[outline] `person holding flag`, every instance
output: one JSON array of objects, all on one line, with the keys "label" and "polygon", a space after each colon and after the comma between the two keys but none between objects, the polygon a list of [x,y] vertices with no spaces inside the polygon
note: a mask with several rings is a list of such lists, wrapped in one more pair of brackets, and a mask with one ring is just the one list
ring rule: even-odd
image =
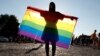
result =
[{"label": "person holding flag", "polygon": [[[63,20],[64,17],[69,18],[71,18],[73,21],[73,19],[77,19],[77,17],[71,16],[66,16],[62,14],[61,13],[56,11],[56,6],[54,2],[50,2],[49,9],[50,10],[42,13],[41,11],[41,16],[43,16],[46,22],[46,26],[45,27],[42,35],[42,39],[45,43],[45,46],[46,56],[49,56],[49,44],[51,41],[52,49],[52,56],[55,56],[56,46],[56,42],[59,40],[58,36],[58,32],[56,24],[58,20],[59,19]],[[52,22],[54,23],[49,23]],[[49,22],[48,23],[48,21],[49,21]],[[50,26],[51,26],[51,27],[50,28]]]}]

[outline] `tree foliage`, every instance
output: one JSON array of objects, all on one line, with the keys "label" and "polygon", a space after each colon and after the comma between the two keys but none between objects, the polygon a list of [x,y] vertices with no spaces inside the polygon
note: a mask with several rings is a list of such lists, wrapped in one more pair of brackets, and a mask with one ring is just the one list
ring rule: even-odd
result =
[{"label": "tree foliage", "polygon": [[18,28],[19,24],[17,19],[15,15],[10,15],[6,14],[4,15],[0,15],[0,35],[1,35],[5,36],[9,38],[10,36],[13,37],[13,40],[15,35],[16,37],[18,30]]}]

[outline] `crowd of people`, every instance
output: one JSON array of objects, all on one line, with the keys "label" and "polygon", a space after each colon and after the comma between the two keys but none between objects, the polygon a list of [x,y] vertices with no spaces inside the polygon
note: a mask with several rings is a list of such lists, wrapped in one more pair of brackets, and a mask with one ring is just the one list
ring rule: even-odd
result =
[{"label": "crowd of people", "polygon": [[97,36],[96,33],[98,31],[94,30],[93,35],[92,33],[91,38],[93,42],[92,41],[92,45],[95,49],[95,47],[100,48],[100,34],[99,32]]},{"label": "crowd of people", "polygon": [[78,45],[87,46],[91,46],[91,47],[100,49],[100,33],[97,33],[97,29],[96,31],[95,29],[93,33],[89,35],[85,35],[83,34],[78,37],[74,38],[71,39],[73,39],[72,42],[72,46],[73,44]]}]

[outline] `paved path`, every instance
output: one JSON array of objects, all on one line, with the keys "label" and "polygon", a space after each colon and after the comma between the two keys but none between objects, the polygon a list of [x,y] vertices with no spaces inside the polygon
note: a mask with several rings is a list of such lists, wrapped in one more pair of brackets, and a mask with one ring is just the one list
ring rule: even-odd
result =
[{"label": "paved path", "polygon": [[[27,43],[19,43],[21,44],[17,43],[0,43],[0,56],[46,56],[45,53],[44,45],[39,44]],[[75,46],[72,46],[68,49],[66,49],[58,47],[57,48],[56,52],[56,56],[100,56],[100,50],[94,49],[90,47]],[[50,54],[51,56],[51,52],[50,50]],[[51,51],[51,48],[50,49]]]}]

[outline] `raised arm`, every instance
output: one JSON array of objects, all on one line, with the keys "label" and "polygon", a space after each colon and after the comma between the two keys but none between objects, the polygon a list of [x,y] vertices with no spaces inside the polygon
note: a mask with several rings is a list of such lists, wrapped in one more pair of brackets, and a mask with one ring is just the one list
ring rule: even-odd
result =
[{"label": "raised arm", "polygon": [[62,14],[64,17],[69,18],[72,20],[74,19],[77,20],[78,18],[78,17],[67,15]]},{"label": "raised arm", "polygon": [[36,8],[29,6],[26,8],[29,9],[37,11],[41,13],[45,11],[37,8]]}]

